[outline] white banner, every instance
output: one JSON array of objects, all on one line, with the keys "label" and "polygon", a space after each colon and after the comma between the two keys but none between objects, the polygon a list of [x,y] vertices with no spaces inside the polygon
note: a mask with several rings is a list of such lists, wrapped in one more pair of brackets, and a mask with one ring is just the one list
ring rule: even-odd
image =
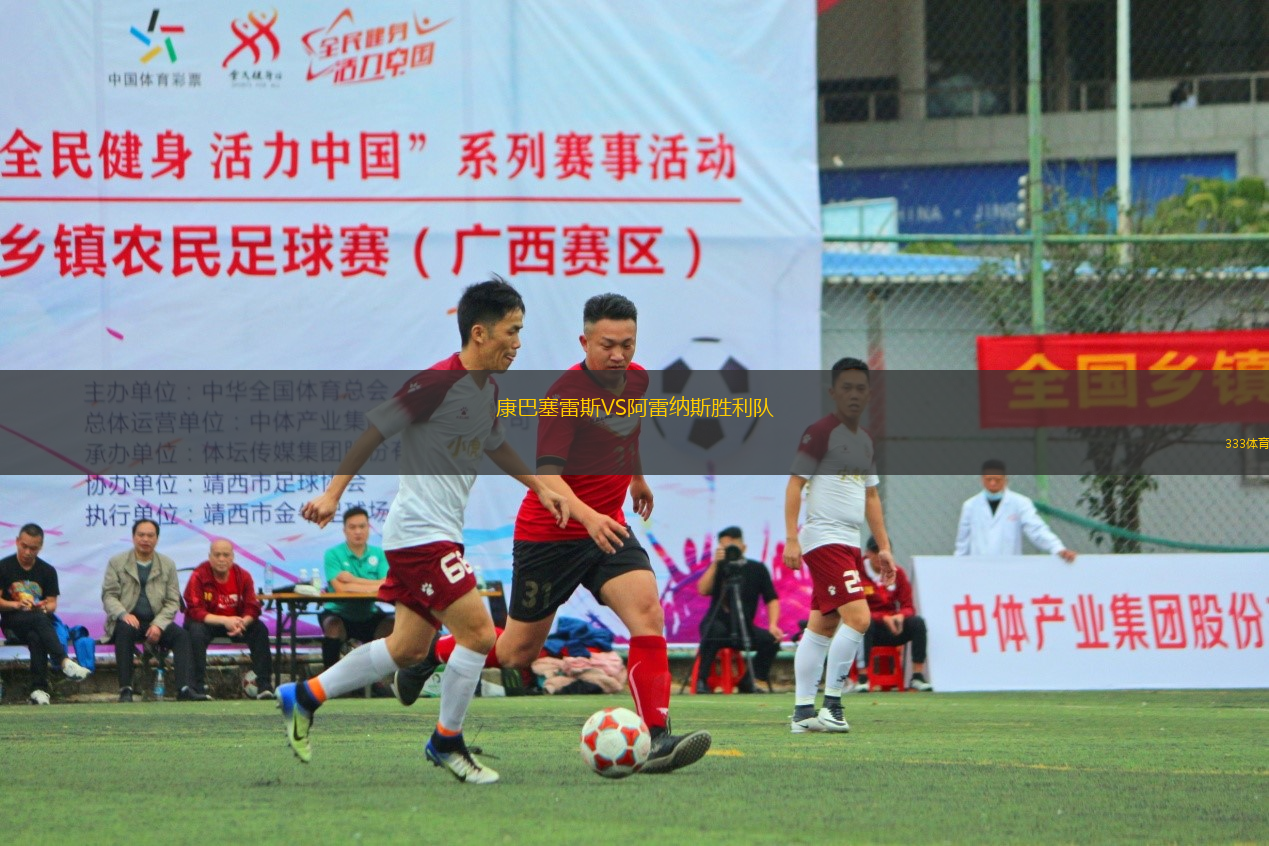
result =
[{"label": "white banner", "polygon": [[820,227],[815,132],[814,5],[803,0],[595,2],[411,0],[289,0],[265,5],[194,2],[65,2],[6,4],[0,86],[8,93],[0,125],[0,292],[6,317],[0,359],[6,369],[419,368],[450,355],[458,343],[452,310],[463,287],[498,271],[522,290],[528,313],[518,368],[561,369],[577,360],[582,303],[607,290],[629,295],[640,308],[640,363],[659,369],[696,336],[716,338],[752,370],[819,366]]},{"label": "white banner", "polygon": [[919,611],[928,622],[930,671],[940,691],[1225,688],[1269,688],[1269,655],[1266,650],[1264,617],[1269,605],[1269,554],[1177,554],[1173,555],[1084,555],[1070,566],[1054,556],[984,557],[919,556],[914,559]]},{"label": "white banner", "polygon": [[[338,521],[322,531],[298,518],[299,509],[324,483],[323,477],[278,475],[158,475],[120,474],[105,476],[12,476],[0,486],[0,557],[10,554],[20,524],[37,521],[47,533],[41,557],[57,568],[60,586],[59,615],[71,625],[83,624],[100,636],[104,620],[99,594],[108,558],[131,547],[130,526],[143,516],[161,523],[159,550],[175,559],[184,583],[191,569],[207,558],[210,540],[222,536],[234,542],[236,559],[262,585],[266,563],[273,569],[276,587],[298,580],[301,570],[322,566],[324,550],[344,540]],[[810,583],[806,570],[794,574],[779,564],[783,548],[782,502],[786,477],[765,477],[649,476],[656,507],[646,523],[628,509],[627,521],[650,555],[661,591],[670,642],[694,643],[709,600],[697,595],[696,584],[711,560],[718,530],[738,524],[745,532],[748,556],[768,564],[781,600],[781,624],[791,638],[809,610]],[[464,536],[467,558],[487,580],[500,580],[510,589],[512,530],[523,488],[507,477],[480,477],[473,491]],[[380,542],[379,531],[396,488],[396,477],[367,476],[354,481],[342,506],[363,505],[371,513],[372,545]],[[558,613],[606,625],[622,639],[627,632],[616,617],[582,588]]]},{"label": "white banner", "polygon": [[[580,359],[581,306],[591,295],[612,290],[632,297],[640,311],[637,361],[646,367],[804,369],[820,367],[820,228],[816,138],[815,5],[804,0],[614,1],[280,0],[271,4],[53,0],[6,4],[0,75],[7,103],[0,121],[0,368],[85,370],[418,369],[446,357],[459,347],[453,309],[464,286],[499,272],[520,289],[528,307],[517,368],[561,371]],[[209,537],[227,535],[258,579],[265,560],[291,578],[340,539],[337,527],[322,533],[296,520],[296,509],[314,493],[312,477],[163,475],[128,460],[88,480],[80,456],[64,455],[67,476],[11,477],[0,482],[0,529],[35,520],[51,531],[44,556],[61,571],[64,614],[97,630],[99,585],[106,557],[129,546],[128,527],[141,515],[163,523],[161,548],[186,568],[204,559]],[[653,521],[634,528],[654,551],[674,639],[696,639],[694,581],[719,527],[738,522],[774,555],[770,526],[779,527],[783,479],[713,478],[698,454],[681,472],[702,474],[656,481]],[[513,482],[481,478],[473,494],[465,541],[487,575],[509,577],[510,530],[521,496]],[[370,477],[343,502],[370,504],[377,531],[397,480]],[[49,452],[38,431],[17,431],[0,409],[0,449]],[[613,620],[581,595],[564,613]],[[181,435],[193,443],[207,434],[192,423]],[[795,604],[787,605],[790,631],[796,631]]]}]

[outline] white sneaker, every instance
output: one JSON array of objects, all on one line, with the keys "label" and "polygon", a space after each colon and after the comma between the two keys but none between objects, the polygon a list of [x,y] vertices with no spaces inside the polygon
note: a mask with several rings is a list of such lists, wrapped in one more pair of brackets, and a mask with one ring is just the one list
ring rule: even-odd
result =
[{"label": "white sneaker", "polygon": [[822,730],[827,732],[842,733],[850,732],[850,728],[844,717],[843,710],[839,707],[832,708],[824,707],[819,710],[816,720],[823,726]]},{"label": "white sneaker", "polygon": [[29,699],[30,703],[34,705],[50,705],[50,696],[45,690],[35,690],[30,694]]},{"label": "white sneaker", "polygon": [[914,690],[925,692],[932,692],[934,689],[931,684],[922,677],[914,676],[909,683],[909,687]]},{"label": "white sneaker", "polygon": [[85,679],[91,674],[90,670],[78,664],[75,660],[68,657],[62,664],[61,669],[64,675],[68,678],[78,681]]},{"label": "white sneaker", "polygon": [[795,718],[791,718],[791,733],[822,732],[826,730],[816,715],[799,720]]}]

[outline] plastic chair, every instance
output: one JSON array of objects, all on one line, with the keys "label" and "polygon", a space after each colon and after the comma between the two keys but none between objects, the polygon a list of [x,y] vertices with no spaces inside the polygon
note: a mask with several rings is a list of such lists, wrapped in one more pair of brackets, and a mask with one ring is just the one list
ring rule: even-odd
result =
[{"label": "plastic chair", "polygon": [[[711,689],[720,688],[725,695],[735,693],[737,684],[747,671],[747,664],[740,651],[728,648],[718,650],[713,667],[709,668],[705,684]],[[700,670],[700,656],[699,651],[694,663],[689,686],[689,692],[695,696]]]},{"label": "plastic chair", "polygon": [[868,679],[870,691],[885,690],[906,691],[905,682],[904,646],[873,646],[870,654]]}]

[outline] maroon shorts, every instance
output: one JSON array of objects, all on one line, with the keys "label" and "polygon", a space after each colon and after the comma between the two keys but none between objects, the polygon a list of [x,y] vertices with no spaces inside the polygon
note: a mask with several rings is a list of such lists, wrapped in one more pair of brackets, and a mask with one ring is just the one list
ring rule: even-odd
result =
[{"label": "maroon shorts", "polygon": [[379,600],[390,603],[401,603],[438,628],[442,625],[433,612],[443,611],[460,598],[476,588],[477,584],[472,567],[463,557],[464,546],[445,540],[419,546],[386,551],[388,574],[378,593]]},{"label": "maroon shorts", "polygon": [[866,599],[864,588],[861,580],[862,560],[860,549],[842,544],[827,544],[805,553],[802,558],[808,566],[812,579],[812,607],[824,614],[835,612],[842,606],[853,601]]}]

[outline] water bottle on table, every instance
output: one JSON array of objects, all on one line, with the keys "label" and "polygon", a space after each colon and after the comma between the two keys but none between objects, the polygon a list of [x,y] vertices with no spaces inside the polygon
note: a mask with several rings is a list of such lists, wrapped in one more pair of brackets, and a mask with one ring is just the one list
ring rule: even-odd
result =
[{"label": "water bottle on table", "polygon": [[298,575],[297,585],[302,584],[307,584],[309,581],[309,576],[307,568],[301,568]]}]

